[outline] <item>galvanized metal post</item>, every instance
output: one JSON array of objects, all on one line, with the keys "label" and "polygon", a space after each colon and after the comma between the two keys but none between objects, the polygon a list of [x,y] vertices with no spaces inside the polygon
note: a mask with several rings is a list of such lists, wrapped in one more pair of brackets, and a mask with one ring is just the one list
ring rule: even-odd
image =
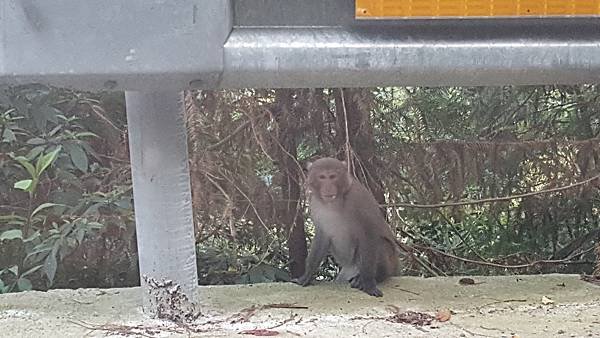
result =
[{"label": "galvanized metal post", "polygon": [[[183,98],[180,92],[131,92],[126,92],[127,114],[135,212],[140,275],[159,280],[171,280],[181,286],[181,291],[192,299],[197,282],[197,271],[194,241],[190,180],[188,165],[187,139],[183,109]],[[149,287],[142,277],[144,292],[143,306],[146,313],[155,314],[157,300],[149,295]]]}]

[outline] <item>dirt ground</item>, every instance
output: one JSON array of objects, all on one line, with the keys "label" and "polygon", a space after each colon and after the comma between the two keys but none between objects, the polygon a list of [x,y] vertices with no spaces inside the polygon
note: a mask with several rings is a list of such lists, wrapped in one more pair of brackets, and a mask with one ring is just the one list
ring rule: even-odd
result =
[{"label": "dirt ground", "polygon": [[[199,287],[197,293],[202,315],[190,324],[176,324],[161,320],[145,318],[141,311],[141,288],[59,290],[0,295],[0,337],[189,337],[250,337],[254,335],[275,335],[283,337],[523,337],[600,337],[600,287],[580,280],[579,276],[567,275],[473,277],[474,285],[461,285],[459,277],[433,278],[399,277],[382,284],[383,298],[373,298],[343,285],[324,283],[304,288],[288,283],[263,284],[239,286],[219,286]],[[407,311],[415,311],[450,320],[442,322],[435,320],[430,324],[421,326],[397,322],[397,315]]]}]

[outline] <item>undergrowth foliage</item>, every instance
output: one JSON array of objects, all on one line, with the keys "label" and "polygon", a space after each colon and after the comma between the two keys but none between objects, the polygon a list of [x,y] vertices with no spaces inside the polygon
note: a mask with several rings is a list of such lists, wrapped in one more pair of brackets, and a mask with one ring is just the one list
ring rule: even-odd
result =
[{"label": "undergrowth foliage", "polygon": [[[395,203],[429,204],[510,196],[571,185],[598,175],[598,89],[594,86],[564,87],[539,87],[457,88],[401,88],[334,90],[330,89],[211,91],[189,93],[188,116],[195,205],[206,205],[196,209],[198,226],[208,244],[213,240],[223,245],[264,250],[281,254],[282,262],[267,256],[267,261],[283,266],[288,251],[291,260],[303,254],[289,249],[290,226],[304,223],[293,220],[307,217],[302,194],[290,195],[288,185],[303,184],[302,169],[308,160],[321,156],[346,157],[348,142],[355,175],[367,183],[380,203],[387,205],[386,215],[400,237],[409,244],[423,245],[471,258],[509,264],[523,264],[539,260],[570,260],[565,264],[534,265],[516,272],[547,272],[554,271],[591,272],[595,258],[591,247],[598,240],[597,181],[559,192],[490,203],[448,208],[424,208],[394,207]],[[424,250],[426,263],[439,268],[438,273],[497,273],[503,270],[462,263]],[[421,266],[408,259],[406,273],[423,273]],[[323,276],[331,276],[332,270],[324,266]],[[290,198],[302,199],[290,208]],[[250,230],[252,235],[239,236],[239,232]],[[346,139],[346,115],[349,132]],[[223,237],[235,240],[222,242]]]},{"label": "undergrowth foliage", "polygon": [[[0,246],[0,293],[38,288],[43,289],[53,286],[75,286],[87,285],[91,279],[96,286],[110,286],[125,280],[122,274],[136,273],[135,252],[131,250],[133,244],[131,193],[127,154],[118,143],[122,132],[118,130],[119,118],[110,109],[121,106],[122,95],[80,93],[37,85],[2,88],[0,92]],[[111,129],[103,129],[107,122],[111,124]]]},{"label": "undergrowth foliage", "polygon": [[[252,283],[283,280],[302,274],[307,244],[313,230],[306,208],[304,192],[304,169],[310,160],[326,155],[350,160],[351,170],[373,193],[400,240],[414,254],[405,258],[405,274],[444,274],[565,272],[592,273],[598,254],[599,226],[597,180],[576,184],[599,175],[599,91],[596,85],[577,86],[324,89],[264,89],[189,91],[185,96],[194,214],[200,281],[204,284]],[[0,293],[34,288],[135,285],[139,284],[123,93],[88,93],[32,85],[2,88],[0,95]],[[492,198],[498,201],[449,207],[425,207],[432,204]],[[323,264],[321,276],[328,279],[336,273],[333,264]],[[570,185],[574,187],[549,194],[543,191]],[[541,193],[513,199],[502,198],[532,192]],[[505,264],[524,266],[517,269],[502,269]],[[527,264],[541,260],[555,263]],[[471,261],[493,263],[484,266]]]}]

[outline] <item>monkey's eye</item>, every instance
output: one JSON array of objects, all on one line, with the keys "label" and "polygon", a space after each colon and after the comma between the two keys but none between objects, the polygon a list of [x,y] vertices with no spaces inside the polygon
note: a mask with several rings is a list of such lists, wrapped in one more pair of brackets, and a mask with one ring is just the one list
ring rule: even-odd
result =
[{"label": "monkey's eye", "polygon": [[335,174],[331,174],[329,177],[329,179],[333,180],[336,179],[337,175]]},{"label": "monkey's eye", "polygon": [[321,180],[324,180],[328,177],[326,175],[322,174],[320,175],[319,176],[320,181]]}]

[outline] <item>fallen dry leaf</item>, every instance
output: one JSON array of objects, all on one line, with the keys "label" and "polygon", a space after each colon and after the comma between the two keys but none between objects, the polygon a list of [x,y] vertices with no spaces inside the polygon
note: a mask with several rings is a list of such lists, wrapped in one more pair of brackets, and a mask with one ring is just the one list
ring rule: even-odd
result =
[{"label": "fallen dry leaf", "polygon": [[397,311],[393,316],[387,318],[387,320],[396,323],[402,323],[409,324],[417,326],[423,326],[430,325],[435,318],[429,314],[411,311],[401,312]]},{"label": "fallen dry leaf", "polygon": [[277,331],[262,329],[256,329],[252,330],[246,330],[239,332],[242,334],[258,336],[275,336],[279,334],[279,332]]},{"label": "fallen dry leaf", "polygon": [[474,279],[470,278],[462,278],[459,280],[459,284],[462,285],[474,285],[475,283]]},{"label": "fallen dry leaf", "polygon": [[451,311],[448,309],[442,309],[437,312],[435,319],[440,322],[445,322],[451,319]]},{"label": "fallen dry leaf", "polygon": [[544,296],[543,296],[541,300],[541,301],[543,305],[547,305],[554,304],[554,301],[548,297]]}]

